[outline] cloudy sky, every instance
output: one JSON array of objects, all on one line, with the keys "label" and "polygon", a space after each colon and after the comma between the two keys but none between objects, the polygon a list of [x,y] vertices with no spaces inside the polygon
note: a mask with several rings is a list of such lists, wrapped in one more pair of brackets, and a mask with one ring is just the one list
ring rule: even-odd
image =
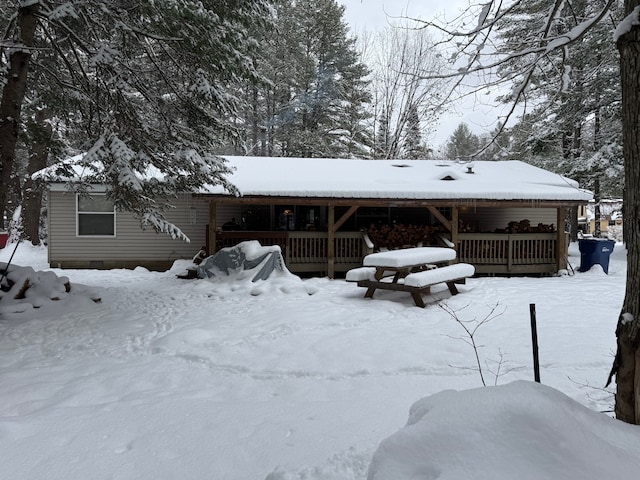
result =
[{"label": "cloudy sky", "polygon": [[348,23],[354,26],[356,30],[364,28],[373,29],[378,26],[383,26],[397,18],[405,16],[416,18],[430,19],[446,12],[447,16],[458,11],[462,2],[458,0],[449,1],[443,0],[349,0],[339,0],[337,2],[346,6],[346,19]]},{"label": "cloudy sky", "polygon": [[[466,0],[336,0],[346,6],[345,19],[356,35],[364,30],[372,31],[398,21],[405,17],[427,19],[439,18],[454,19],[469,2]],[[490,105],[478,105],[469,100],[441,118],[440,125],[435,135],[431,140],[431,146],[437,148],[442,145],[461,122],[466,122],[474,133],[480,134],[493,129],[499,112]]]}]

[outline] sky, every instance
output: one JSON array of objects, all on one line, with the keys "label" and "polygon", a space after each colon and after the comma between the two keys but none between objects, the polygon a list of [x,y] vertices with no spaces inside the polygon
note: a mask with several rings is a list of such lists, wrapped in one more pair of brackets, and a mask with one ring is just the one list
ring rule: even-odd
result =
[{"label": "sky", "polygon": [[[424,308],[416,307],[407,292],[377,291],[371,300],[357,284],[325,278],[300,279],[286,271],[276,271],[267,280],[252,282],[253,270],[240,270],[205,280],[178,280],[191,262],[178,260],[170,271],[126,270],[50,270],[45,248],[24,243],[0,249],[0,263],[13,259],[9,272],[15,291],[29,279],[25,300],[0,292],[0,451],[0,478],[63,480],[130,480],[136,478],[162,480],[406,480],[425,477],[446,480],[566,479],[601,480],[640,470],[640,431],[611,418],[612,390],[603,388],[615,351],[615,327],[623,297],[626,274],[626,253],[622,243],[615,244],[607,276],[598,263],[589,272],[579,273],[580,253],[575,243],[569,249],[570,270],[549,278],[470,278],[452,298],[445,285],[434,285]],[[529,304],[536,305],[542,386],[533,383]],[[480,362],[488,387],[483,389],[474,352],[459,321],[475,328]]]},{"label": "sky", "polygon": [[[384,27],[405,16],[414,18],[427,19],[439,18],[454,19],[462,11],[468,2],[461,0],[450,1],[442,0],[407,0],[403,1],[379,0],[337,0],[346,7],[345,14],[345,19],[355,34],[364,30],[369,31]],[[467,98],[442,116],[440,123],[431,141],[433,147],[437,148],[445,144],[449,137],[460,123],[465,122],[475,134],[490,133],[496,126],[496,122],[499,115],[505,113],[504,107],[498,107],[494,102],[488,102],[484,98],[479,101],[475,98]]]},{"label": "sky", "polygon": [[429,19],[442,13],[454,13],[457,9],[456,4],[461,2],[448,2],[440,0],[432,0],[428,1],[420,0],[393,1],[389,0],[336,0],[346,7],[345,19],[355,32],[364,29],[373,29],[393,23],[396,19],[407,16],[418,18]]}]

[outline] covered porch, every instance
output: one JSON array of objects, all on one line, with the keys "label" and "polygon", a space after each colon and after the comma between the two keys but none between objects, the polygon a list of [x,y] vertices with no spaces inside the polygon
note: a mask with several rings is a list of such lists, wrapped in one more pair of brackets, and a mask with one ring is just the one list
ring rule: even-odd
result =
[{"label": "covered porch", "polygon": [[[246,240],[257,240],[264,245],[280,245],[288,270],[297,273],[319,273],[332,278],[362,264],[364,256],[384,248],[399,248],[413,246],[417,244],[447,246],[456,250],[458,261],[474,265],[477,274],[551,274],[566,268],[568,240],[564,228],[568,204],[555,202],[486,202],[461,200],[454,202],[364,199],[327,199],[224,197],[202,197],[209,201],[209,221],[207,229],[207,246],[210,253]],[[514,223],[526,217],[545,219],[551,225],[545,224],[545,232],[501,232],[491,226]],[[412,228],[413,240],[407,240],[407,244],[382,245],[372,232],[379,232],[385,225],[396,232]],[[257,215],[259,226],[249,220],[246,214]],[[416,229],[426,233],[419,239],[415,235]],[[236,224],[230,230],[223,227],[229,224]],[[473,223],[475,228],[468,228]]]},{"label": "covered porch", "polygon": [[592,193],[581,189],[576,181],[519,161],[476,161],[467,163],[445,160],[422,160],[418,161],[299,158],[224,157],[233,172],[228,179],[239,189],[231,192],[223,186],[212,186],[195,195],[197,199],[208,202],[207,248],[211,252],[246,239],[256,239],[281,245],[288,267],[295,272],[309,271],[333,276],[361,263],[363,257],[373,250],[436,245],[456,249],[458,261],[472,264],[480,274],[550,274],[566,268],[568,243],[565,233],[567,209],[589,202],[593,197]]}]

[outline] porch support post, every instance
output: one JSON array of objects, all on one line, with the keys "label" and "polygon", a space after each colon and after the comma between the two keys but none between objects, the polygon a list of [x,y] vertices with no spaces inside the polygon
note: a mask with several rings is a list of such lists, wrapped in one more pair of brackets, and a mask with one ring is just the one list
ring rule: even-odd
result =
[{"label": "porch support post", "polygon": [[459,262],[459,252],[460,250],[458,242],[459,218],[459,214],[458,207],[452,205],[451,222],[451,240],[454,245],[454,248],[456,252],[456,263]]},{"label": "porch support post", "polygon": [[567,236],[565,232],[565,221],[567,213],[567,207],[559,207],[557,210],[557,231],[556,252],[557,266],[558,270],[563,270],[567,268],[567,251],[568,247],[567,242]]},{"label": "porch support post", "polygon": [[216,250],[216,216],[217,204],[213,201],[209,201],[209,211],[208,234],[208,241],[207,250],[209,255],[213,255]]},{"label": "porch support post", "polygon": [[328,241],[327,250],[327,274],[329,278],[333,279],[335,274],[334,263],[335,265],[335,209],[334,205],[329,204],[328,207],[328,226],[327,230],[328,234],[327,243]]}]

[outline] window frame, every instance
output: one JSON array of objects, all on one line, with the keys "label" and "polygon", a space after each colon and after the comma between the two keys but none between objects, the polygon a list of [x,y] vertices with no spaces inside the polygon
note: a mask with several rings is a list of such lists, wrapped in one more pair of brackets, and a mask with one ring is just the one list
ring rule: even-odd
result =
[{"label": "window frame", "polygon": [[[116,210],[114,204],[112,211],[94,211],[88,210],[80,211],[80,202],[86,200],[91,200],[95,197],[106,197],[106,194],[102,193],[94,193],[88,196],[76,194],[75,217],[76,219],[76,237],[81,238],[116,238]],[[99,215],[110,216],[113,220],[113,234],[82,234],[80,226],[81,222],[81,215]]]}]

